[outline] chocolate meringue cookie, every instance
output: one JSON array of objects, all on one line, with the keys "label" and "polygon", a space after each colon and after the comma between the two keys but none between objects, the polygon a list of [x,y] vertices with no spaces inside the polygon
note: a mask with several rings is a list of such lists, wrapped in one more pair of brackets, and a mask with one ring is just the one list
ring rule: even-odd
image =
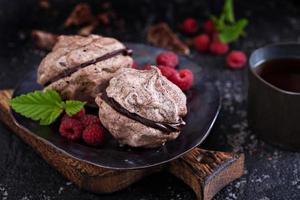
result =
[{"label": "chocolate meringue cookie", "polygon": [[115,39],[96,35],[91,35],[87,37],[77,36],[60,36],[56,44],[48,55],[41,62],[38,69],[38,83],[46,87],[44,89],[52,89],[58,91],[63,98],[85,101],[90,105],[96,106],[95,101],[96,95],[104,90],[108,84],[108,81],[114,76],[115,72],[121,68],[130,68],[134,60],[130,56],[130,51],[122,43]]},{"label": "chocolate meringue cookie", "polygon": [[110,80],[109,85],[105,91],[97,96],[96,101],[99,107],[99,116],[103,125],[120,143],[135,147],[155,148],[162,145],[167,141],[176,139],[180,133],[181,128],[185,124],[182,118],[187,114],[186,97],[184,93],[174,84],[165,78],[155,66],[150,70],[120,69],[115,77]]}]

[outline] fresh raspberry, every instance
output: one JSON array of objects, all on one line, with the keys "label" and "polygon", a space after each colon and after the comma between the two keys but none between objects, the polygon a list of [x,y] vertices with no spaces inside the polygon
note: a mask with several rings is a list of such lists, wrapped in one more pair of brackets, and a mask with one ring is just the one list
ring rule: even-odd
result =
[{"label": "fresh raspberry", "polygon": [[223,43],[221,42],[215,41],[210,44],[210,49],[211,53],[218,55],[221,55],[226,53],[229,49],[229,48],[228,44]]},{"label": "fresh raspberry", "polygon": [[71,118],[66,118],[62,120],[59,129],[59,131],[61,135],[62,136],[68,139],[68,140],[75,141],[80,139],[82,134],[83,129],[83,125],[79,120]]},{"label": "fresh raspberry", "polygon": [[203,24],[203,28],[205,32],[210,34],[214,32],[215,30],[215,26],[212,20],[206,20]]},{"label": "fresh raspberry", "polygon": [[68,114],[64,114],[62,118],[61,117],[61,121],[63,121],[67,119],[74,119],[76,118],[71,118],[73,117],[66,115]]},{"label": "fresh raspberry", "polygon": [[84,108],[82,108],[79,112],[72,116],[72,118],[77,119],[79,119],[85,115],[85,113],[86,113]]},{"label": "fresh raspberry", "polygon": [[183,70],[178,71],[178,73],[176,73],[172,76],[170,77],[170,81],[171,81],[179,87],[183,91],[189,90],[191,87],[193,83],[193,75],[192,71],[191,71],[187,69],[183,69]]},{"label": "fresh raspberry", "polygon": [[173,52],[169,51],[166,51],[161,53],[156,57],[156,61],[157,65],[163,65],[174,68],[178,65],[179,60],[177,55]]},{"label": "fresh raspberry", "polygon": [[86,115],[84,115],[81,119],[81,121],[84,126],[84,127],[88,127],[89,125],[96,124],[100,125],[100,121],[98,117],[94,115],[88,114]]},{"label": "fresh raspberry", "polygon": [[143,69],[144,70],[151,70],[152,69],[151,66],[153,66],[148,64],[144,66]]},{"label": "fresh raspberry", "polygon": [[163,76],[164,76],[168,79],[172,76],[178,72],[173,68],[161,65],[157,67],[160,69],[160,70]]},{"label": "fresh raspberry", "polygon": [[64,114],[61,120],[62,121],[68,118],[80,120],[85,114],[85,109],[84,108],[82,109],[76,114],[72,116],[70,116],[66,114]]},{"label": "fresh raspberry", "polygon": [[244,52],[240,51],[233,51],[231,52],[230,52],[226,59],[227,66],[231,68],[232,69],[239,69],[243,67],[246,63],[247,62],[247,58]]},{"label": "fresh raspberry", "polygon": [[210,39],[208,35],[206,34],[200,34],[202,35],[198,35],[195,39],[194,42],[194,46],[196,50],[200,52],[204,52],[208,51],[210,42]]},{"label": "fresh raspberry", "polygon": [[82,137],[86,144],[93,146],[97,146],[101,144],[103,144],[102,143],[104,139],[103,129],[98,125],[97,124],[93,124],[89,126],[83,131]]},{"label": "fresh raspberry", "polygon": [[134,69],[138,69],[138,64],[135,62],[133,62],[131,67]]},{"label": "fresh raspberry", "polygon": [[189,18],[185,19],[182,25],[182,29],[185,33],[189,34],[193,34],[197,32],[198,30],[198,25],[197,21],[193,18]]}]

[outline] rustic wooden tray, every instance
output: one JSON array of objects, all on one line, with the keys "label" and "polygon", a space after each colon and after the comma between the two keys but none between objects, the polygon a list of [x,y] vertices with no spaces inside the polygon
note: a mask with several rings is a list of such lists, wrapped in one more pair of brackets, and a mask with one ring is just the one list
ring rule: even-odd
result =
[{"label": "rustic wooden tray", "polygon": [[75,184],[80,188],[97,193],[111,193],[125,188],[144,177],[158,171],[165,170],[169,172],[182,180],[192,188],[196,195],[197,199],[202,200],[207,200],[212,199],[217,192],[229,183],[243,175],[244,163],[244,154],[238,154],[204,150],[205,149],[195,148],[191,151],[180,158],[167,164],[160,166],[145,169],[129,170],[114,170],[98,167],[82,161],[77,160],[55,149],[33,134],[29,134],[26,130],[16,125],[10,112],[9,103],[12,94],[12,90],[0,90],[0,120],[5,124],[26,143],[30,145],[41,157],[64,176]]}]

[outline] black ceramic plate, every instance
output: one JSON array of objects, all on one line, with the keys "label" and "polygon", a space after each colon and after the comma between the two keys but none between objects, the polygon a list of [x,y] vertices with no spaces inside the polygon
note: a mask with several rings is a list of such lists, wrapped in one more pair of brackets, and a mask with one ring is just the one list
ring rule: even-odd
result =
[{"label": "black ceramic plate", "polygon": [[[47,126],[41,126],[37,122],[27,119],[16,113],[12,112],[16,122],[21,126],[29,130],[35,136],[53,146],[58,150],[63,152],[75,158],[101,167],[115,169],[131,169],[146,168],[168,162],[180,156],[200,144],[206,138],[216,119],[220,109],[220,97],[217,89],[211,82],[207,81],[201,70],[200,66],[192,62],[185,57],[180,56],[180,68],[189,68],[194,72],[195,80],[195,84],[191,90],[187,93],[188,101],[188,114],[185,120],[187,124],[180,135],[176,140],[167,143],[162,147],[155,149],[138,149],[126,147],[120,147],[116,141],[107,133],[105,139],[105,143],[102,147],[96,148],[90,147],[80,143],[71,142],[67,141],[59,135],[57,125]],[[155,56],[163,50],[145,45],[129,43],[128,45],[134,52],[134,60],[141,65],[155,63]],[[16,89],[13,96],[18,96],[22,94],[41,89],[41,88],[36,82],[36,70],[29,72],[29,73]]]}]

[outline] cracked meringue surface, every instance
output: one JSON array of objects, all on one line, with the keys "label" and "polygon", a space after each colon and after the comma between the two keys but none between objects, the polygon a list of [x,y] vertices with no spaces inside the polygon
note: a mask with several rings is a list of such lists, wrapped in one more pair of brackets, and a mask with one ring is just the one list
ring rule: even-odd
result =
[{"label": "cracked meringue surface", "polygon": [[[172,124],[180,122],[187,113],[186,100],[185,94],[174,84],[165,78],[156,67],[151,67],[153,68],[150,70],[120,69],[115,77],[111,79],[105,92],[108,97],[114,99],[120,106],[128,111],[128,112],[136,114],[148,120],[159,123],[170,123]],[[95,100],[99,107],[99,116],[103,125],[120,143],[135,147],[155,148],[162,145],[167,141],[176,139],[180,133],[180,131],[174,131],[166,132],[161,130],[144,124],[132,118],[127,117],[116,110],[99,94]]]}]

